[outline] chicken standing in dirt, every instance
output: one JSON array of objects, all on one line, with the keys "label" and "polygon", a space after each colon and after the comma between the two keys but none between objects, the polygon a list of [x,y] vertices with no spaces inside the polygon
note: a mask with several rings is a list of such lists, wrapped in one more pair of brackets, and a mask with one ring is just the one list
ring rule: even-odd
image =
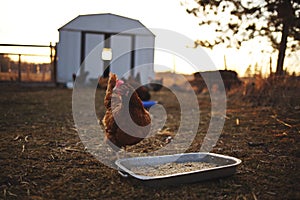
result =
[{"label": "chicken standing in dirt", "polygon": [[[116,75],[111,73],[108,82],[106,93],[104,100],[104,104],[107,110],[104,117],[102,121],[104,125],[105,129],[105,139],[120,148],[136,144],[142,140],[146,137],[150,130],[151,119],[148,111],[144,108],[141,100],[137,94],[134,90],[129,84],[125,83],[121,80],[118,80]],[[136,126],[130,126],[130,119],[134,122]],[[128,116],[128,109],[124,106],[129,104],[129,112],[130,116]],[[123,128],[123,130],[119,127],[126,127],[126,133]],[[115,118],[118,118],[117,122]]]}]

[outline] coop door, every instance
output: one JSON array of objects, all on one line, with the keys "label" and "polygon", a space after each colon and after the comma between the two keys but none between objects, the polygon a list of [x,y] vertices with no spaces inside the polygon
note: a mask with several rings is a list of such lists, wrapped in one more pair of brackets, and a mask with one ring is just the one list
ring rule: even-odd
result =
[{"label": "coop door", "polygon": [[131,36],[117,35],[113,35],[115,36],[111,36],[111,43],[112,57],[112,61],[110,67],[111,72],[116,73],[120,78],[123,77],[127,79],[132,72],[130,71],[132,63],[132,48],[133,44],[132,43],[133,41]]},{"label": "coop door", "polygon": [[85,53],[86,65],[88,65],[90,70],[89,76],[94,79],[97,78],[98,78],[98,74],[102,75],[104,64],[102,58],[101,60],[102,51],[104,47],[103,40],[104,42],[104,35],[102,34],[86,33],[85,36],[85,47],[84,51]]}]

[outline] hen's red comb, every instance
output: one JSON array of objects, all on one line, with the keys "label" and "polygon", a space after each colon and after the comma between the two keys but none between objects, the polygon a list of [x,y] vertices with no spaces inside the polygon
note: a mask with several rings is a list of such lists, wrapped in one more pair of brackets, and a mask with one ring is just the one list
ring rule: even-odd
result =
[{"label": "hen's red comb", "polygon": [[124,81],[122,80],[117,80],[116,84],[116,88],[117,88],[123,84],[124,84]]}]

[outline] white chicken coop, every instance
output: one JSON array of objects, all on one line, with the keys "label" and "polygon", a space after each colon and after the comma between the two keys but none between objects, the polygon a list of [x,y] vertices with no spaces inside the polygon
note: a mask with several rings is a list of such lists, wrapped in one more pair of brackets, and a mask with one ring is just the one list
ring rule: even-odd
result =
[{"label": "white chicken coop", "polygon": [[155,35],[140,22],[140,21],[112,14],[94,14],[90,15],[80,15],[58,29],[59,31],[59,42],[57,46],[57,82],[65,84],[72,81],[75,75],[79,75],[83,61],[86,64],[94,66],[89,69],[87,75],[88,80],[99,78],[99,74],[105,77],[111,72],[115,73],[120,77],[128,78],[128,76],[137,76],[139,73],[141,84],[144,84],[155,77],[154,68],[154,51]]}]

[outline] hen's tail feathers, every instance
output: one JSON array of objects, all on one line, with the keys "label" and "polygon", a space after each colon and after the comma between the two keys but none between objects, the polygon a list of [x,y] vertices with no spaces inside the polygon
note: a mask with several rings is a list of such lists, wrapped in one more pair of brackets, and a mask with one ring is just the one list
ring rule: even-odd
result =
[{"label": "hen's tail feathers", "polygon": [[110,73],[109,76],[108,83],[106,91],[106,95],[104,100],[104,104],[107,109],[112,105],[110,105],[111,103],[111,99],[113,91],[113,87],[114,88],[116,84],[117,78],[116,74]]}]

